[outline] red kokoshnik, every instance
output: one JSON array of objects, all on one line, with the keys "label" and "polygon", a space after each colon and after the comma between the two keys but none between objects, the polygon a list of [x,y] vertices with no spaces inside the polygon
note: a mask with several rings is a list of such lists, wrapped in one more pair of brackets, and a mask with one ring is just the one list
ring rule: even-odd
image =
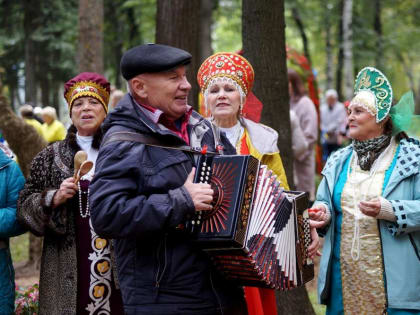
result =
[{"label": "red kokoshnik", "polygon": [[209,86],[210,82],[215,78],[222,77],[228,77],[237,83],[242,89],[245,95],[248,95],[252,88],[254,80],[254,70],[250,63],[242,56],[234,53],[220,52],[209,57],[203,62],[198,71],[197,80],[203,94]]}]

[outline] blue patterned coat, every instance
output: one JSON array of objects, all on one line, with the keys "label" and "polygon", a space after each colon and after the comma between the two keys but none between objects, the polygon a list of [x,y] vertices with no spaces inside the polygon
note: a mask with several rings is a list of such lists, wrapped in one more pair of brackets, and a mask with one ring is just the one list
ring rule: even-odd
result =
[{"label": "blue patterned coat", "polygon": [[[384,190],[383,197],[391,202],[397,221],[393,222],[379,220],[385,274],[386,290],[388,307],[400,309],[415,309],[420,310],[420,171],[420,141],[410,138],[401,140],[396,163],[387,185]],[[319,185],[316,200],[328,205],[333,210],[332,197],[335,185],[345,162],[353,151],[351,145],[334,153],[329,159],[322,173],[324,177]],[[326,304],[330,293],[332,251],[334,239],[334,231],[335,213],[331,211],[332,216],[331,223],[325,230],[325,238],[318,279],[318,296],[321,303]]]}]

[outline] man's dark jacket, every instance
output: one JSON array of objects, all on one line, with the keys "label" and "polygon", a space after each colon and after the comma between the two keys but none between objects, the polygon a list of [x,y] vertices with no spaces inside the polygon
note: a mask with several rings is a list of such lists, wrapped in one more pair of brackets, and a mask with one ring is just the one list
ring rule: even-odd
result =
[{"label": "man's dark jacket", "polygon": [[[115,239],[115,245],[118,273],[126,314],[223,314],[245,314],[243,290],[224,279],[212,266],[211,262],[205,253],[195,247],[189,234],[176,228],[180,223],[184,223],[195,213],[193,201],[183,185],[193,166],[194,158],[192,154],[177,150],[148,146],[137,142],[117,141],[102,145],[96,163],[95,176],[90,186],[91,219],[94,228],[99,235]],[[182,139],[163,127],[152,122],[142,111],[128,93],[120,102],[116,109],[109,114],[104,124],[104,141],[113,133],[123,131],[134,132],[153,136],[175,144],[186,144]],[[210,123],[193,111],[188,127],[190,141],[208,145],[208,150],[214,150],[214,138]],[[229,153],[233,153],[234,149],[223,135],[222,142]]]}]

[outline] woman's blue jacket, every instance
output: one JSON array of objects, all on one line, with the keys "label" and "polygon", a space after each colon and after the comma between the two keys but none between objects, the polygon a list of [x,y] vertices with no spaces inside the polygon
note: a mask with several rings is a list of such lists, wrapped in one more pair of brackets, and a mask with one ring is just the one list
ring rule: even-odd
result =
[{"label": "woman's blue jacket", "polygon": [[[411,138],[400,140],[397,160],[388,183],[383,192],[383,197],[391,202],[397,221],[393,222],[378,220],[381,235],[386,287],[387,300],[389,308],[406,309],[420,309],[420,171],[420,144],[418,140]],[[329,209],[333,209],[332,202],[332,196],[335,185],[346,161],[352,153],[352,145],[333,153],[322,172],[323,178],[318,188],[316,200],[327,204]],[[331,211],[332,216],[331,223],[324,231],[325,237],[318,279],[318,298],[321,303],[326,304],[330,295],[331,273],[332,251],[334,239],[334,232],[335,212]]]}]

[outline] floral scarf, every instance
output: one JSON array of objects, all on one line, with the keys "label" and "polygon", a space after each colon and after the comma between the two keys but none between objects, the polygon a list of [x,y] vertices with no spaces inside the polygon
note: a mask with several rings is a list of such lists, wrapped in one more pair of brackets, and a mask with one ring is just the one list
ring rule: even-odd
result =
[{"label": "floral scarf", "polygon": [[363,141],[353,140],[353,147],[357,154],[358,158],[358,163],[361,169],[365,171],[369,170],[374,162],[381,153],[390,143],[391,139],[391,135],[385,134],[378,137],[371,139]]}]

